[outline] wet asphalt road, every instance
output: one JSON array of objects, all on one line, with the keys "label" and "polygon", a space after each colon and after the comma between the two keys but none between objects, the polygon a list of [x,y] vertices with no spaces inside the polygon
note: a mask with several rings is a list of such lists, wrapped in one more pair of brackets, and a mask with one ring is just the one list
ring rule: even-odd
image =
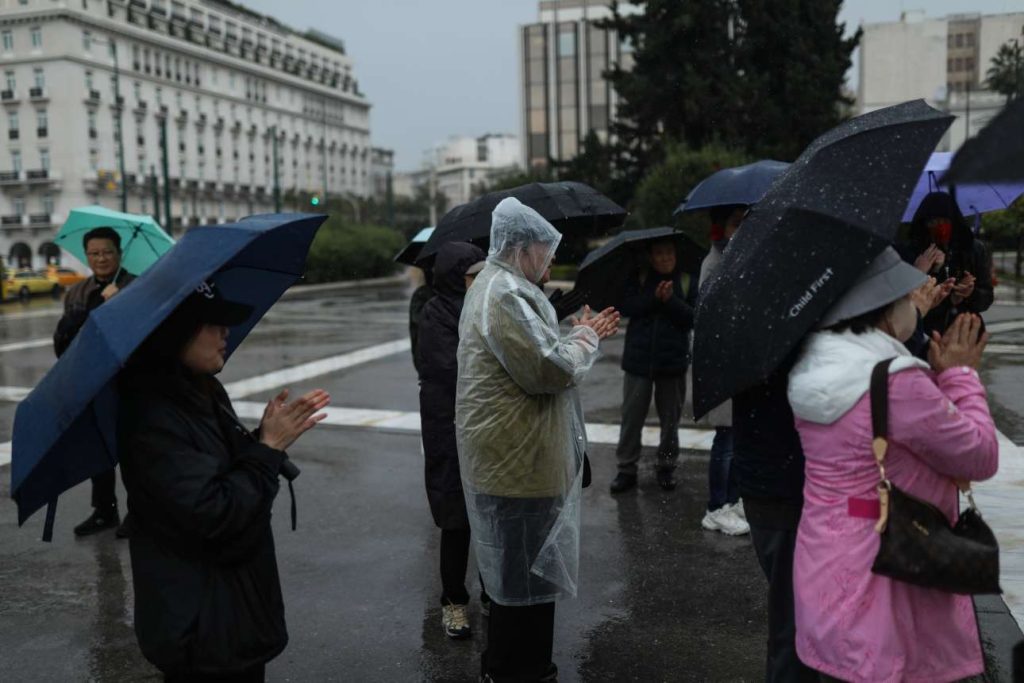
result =
[{"label": "wet asphalt road", "polygon": [[[291,641],[285,652],[268,666],[268,681],[475,681],[484,635],[477,601],[470,606],[475,635],[467,642],[451,642],[441,634],[436,544],[439,536],[426,507],[418,435],[320,425],[290,451],[304,472],[297,483],[299,530],[289,530],[287,492],[276,501],[275,532]],[[655,486],[648,452],[638,490],[613,498],[606,489],[615,469],[611,446],[591,446],[594,485],[585,492],[579,599],[559,603],[556,616],[555,659],[562,681],[754,681],[762,678],[765,628],[765,585],[748,540],[704,532],[699,525],[706,498],[706,454],[688,451],[681,458],[678,490],[666,493]],[[9,467],[2,467],[0,479],[0,681],[113,681],[160,680],[159,674],[140,656],[132,630],[132,590],[127,544],[108,534],[75,540],[70,529],[89,514],[87,484],[61,497],[52,545],[40,542],[41,512],[19,530],[9,492]],[[221,379],[228,382],[405,337],[408,290],[396,287],[292,297],[276,306],[230,361]],[[418,410],[417,386],[409,355],[404,353],[300,383],[293,390],[323,387],[331,392],[334,406]],[[1017,442],[1024,441],[1024,419],[1014,411],[1024,385],[1024,353],[989,358],[986,373],[999,426]],[[589,422],[617,422],[621,391],[620,338],[612,342],[582,391]],[[0,386],[32,386],[53,362],[46,346],[0,353]],[[49,336],[57,314],[24,317],[23,309],[4,306],[0,313],[0,345]],[[0,402],[0,441],[9,439],[15,404]],[[1024,307],[996,307],[990,320],[1024,320]],[[1024,343],[1024,330],[1001,336],[999,342]],[[246,399],[266,400],[273,390]],[[46,311],[49,304],[39,302],[31,310]]]}]

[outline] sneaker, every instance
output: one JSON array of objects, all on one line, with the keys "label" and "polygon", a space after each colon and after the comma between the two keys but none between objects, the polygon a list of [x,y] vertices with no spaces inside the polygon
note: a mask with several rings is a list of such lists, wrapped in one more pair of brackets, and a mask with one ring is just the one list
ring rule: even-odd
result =
[{"label": "sneaker", "polygon": [[74,527],[74,535],[81,537],[88,536],[118,526],[120,521],[118,513],[116,509],[103,511],[96,509],[88,519]]},{"label": "sneaker", "polygon": [[674,472],[671,470],[659,470],[656,476],[658,484],[663,490],[668,491],[674,490],[676,487],[676,482],[674,476]]},{"label": "sneaker", "polygon": [[718,531],[731,536],[743,535],[749,533],[749,526],[746,521],[740,518],[728,507],[723,507],[716,510],[707,512],[702,520],[701,524],[703,528],[711,531]]},{"label": "sneaker", "polygon": [[471,636],[471,632],[466,605],[454,604],[447,604],[442,607],[442,623],[445,634],[452,639],[464,639]]},{"label": "sneaker", "polygon": [[635,487],[637,483],[637,475],[619,472],[611,483],[610,486],[610,492],[613,494],[622,493]]},{"label": "sneaker", "polygon": [[735,515],[744,521],[747,521],[744,505],[742,499],[740,499],[734,504],[725,506],[730,508]]}]

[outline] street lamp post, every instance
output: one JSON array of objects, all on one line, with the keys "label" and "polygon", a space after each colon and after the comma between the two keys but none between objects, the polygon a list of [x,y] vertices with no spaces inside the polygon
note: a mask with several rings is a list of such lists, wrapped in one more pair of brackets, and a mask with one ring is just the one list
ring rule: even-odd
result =
[{"label": "street lamp post", "polygon": [[276,124],[271,127],[272,141],[273,179],[273,193],[274,209],[275,213],[281,213],[282,209],[282,202],[279,178],[278,132]]},{"label": "street lamp post", "polygon": [[127,190],[123,138],[123,112],[124,106],[120,91],[120,75],[116,41],[108,38],[105,42],[108,46],[113,62],[113,76],[115,103],[115,142],[118,154],[118,167],[120,178],[120,207],[122,212],[127,212]]}]

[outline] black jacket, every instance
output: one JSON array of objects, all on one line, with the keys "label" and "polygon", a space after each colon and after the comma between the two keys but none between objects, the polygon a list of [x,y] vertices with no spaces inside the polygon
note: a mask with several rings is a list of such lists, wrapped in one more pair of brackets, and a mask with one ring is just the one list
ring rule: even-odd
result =
[{"label": "black jacket", "polygon": [[733,399],[733,427],[734,449],[732,464],[740,494],[744,499],[751,498],[797,506],[803,505],[804,457],[792,410],[788,402],[787,389],[789,364],[787,363],[765,382],[736,395]]},{"label": "black jacket", "polygon": [[416,351],[419,337],[419,327],[424,307],[429,300],[434,296],[434,291],[429,282],[417,288],[413,293],[410,301],[409,318],[409,332],[414,365],[418,373],[419,370],[417,355]]},{"label": "black jacket", "polygon": [[468,522],[460,473],[455,431],[455,406],[457,374],[458,327],[465,294],[464,276],[469,267],[485,258],[484,252],[476,246],[466,243],[448,243],[440,250],[434,265],[434,296],[424,305],[419,325],[419,337],[416,354],[420,380],[420,403],[422,438],[425,457],[425,481],[428,499],[435,524],[442,529],[468,529]]},{"label": "black jacket", "polygon": [[[688,367],[689,355],[688,335],[693,326],[693,307],[686,301],[681,282],[681,275],[661,276],[651,271],[643,281],[638,278],[630,278],[620,306],[620,313],[629,319],[626,335],[621,366],[623,370],[631,374],[649,377],[657,375],[680,375],[685,373]],[[662,302],[655,297],[655,289],[662,280],[671,280],[673,284],[673,294],[669,302]]]},{"label": "black jacket", "polygon": [[[71,287],[66,294],[64,300],[64,313],[59,321],[53,336],[55,354],[59,357],[63,354],[86,321],[90,312],[105,302],[100,292],[110,283],[97,280],[95,276],[91,276],[85,280]],[[123,288],[133,281],[135,277],[123,269],[115,276],[115,282],[119,288]]]},{"label": "black jacket", "polygon": [[991,261],[988,251],[982,243],[975,238],[952,196],[941,191],[927,194],[919,206],[910,227],[909,243],[899,250],[905,261],[911,263],[933,243],[926,224],[930,218],[948,218],[952,224],[952,236],[949,244],[944,250],[946,256],[945,263],[929,274],[941,282],[951,277],[958,279],[969,272],[977,278],[972,296],[954,306],[950,296],[924,317],[923,326],[926,333],[933,331],[944,333],[955,317],[961,313],[981,313],[988,310],[995,298],[991,278]]},{"label": "black jacket", "polygon": [[135,600],[135,629],[141,650],[149,661],[166,673],[228,674],[251,668],[272,659],[284,649],[288,641],[271,525],[271,508],[279,487],[278,473],[286,454],[263,445],[233,426],[233,412],[223,413],[216,403],[232,409],[221,384],[211,377],[191,377],[183,370],[158,372],[128,369],[120,377],[119,458],[133,524],[130,549]]}]

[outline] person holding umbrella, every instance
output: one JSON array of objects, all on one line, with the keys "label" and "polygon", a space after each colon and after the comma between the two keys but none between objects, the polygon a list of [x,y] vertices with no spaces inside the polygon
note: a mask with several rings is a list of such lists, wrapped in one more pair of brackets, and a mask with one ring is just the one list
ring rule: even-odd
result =
[{"label": "person holding umbrella", "polygon": [[629,318],[621,365],[624,372],[621,432],[617,449],[618,473],[609,486],[612,494],[625,492],[637,485],[637,465],[641,452],[641,434],[653,396],[659,418],[661,436],[657,454],[657,483],[665,491],[676,488],[674,473],[679,452],[678,435],[689,355],[689,335],[693,319],[693,311],[684,294],[675,240],[666,238],[648,242],[646,246],[648,266],[628,281],[621,303],[620,312]]},{"label": "person holding umbrella", "polygon": [[120,394],[118,446],[133,527],[130,549],[135,602],[135,631],[144,656],[164,673],[167,681],[263,681],[265,664],[283,650],[288,640],[270,520],[272,504],[279,490],[279,477],[290,464],[285,450],[326,415],[318,412],[330,403],[328,393],[317,389],[290,403],[286,389],[268,403],[259,427],[251,433],[239,424],[223,386],[215,377],[224,366],[229,328],[251,319],[253,307],[225,299],[214,284],[207,282],[187,297],[132,355],[117,381]]},{"label": "person holding umbrella", "polygon": [[[108,227],[97,227],[86,232],[82,238],[82,244],[92,275],[69,289],[64,300],[64,312],[58,323],[53,337],[54,349],[58,358],[64,353],[85,322],[90,312],[110,299],[134,280],[134,276],[121,267],[121,238],[117,231]],[[116,472],[114,468],[93,477],[91,500],[93,511],[89,517],[73,529],[76,536],[87,536],[115,527],[117,538],[125,538],[129,533],[128,524],[119,524],[120,520],[116,495]]]},{"label": "person holding umbrella", "polygon": [[[705,529],[735,536],[749,533],[750,528],[746,520],[742,502],[739,497],[735,473],[731,467],[733,452],[732,403],[727,401],[709,412],[708,419],[715,431],[711,449],[708,471],[709,500],[700,525]],[[721,262],[723,251],[737,231],[749,207],[743,204],[728,204],[711,207],[709,211],[712,224],[712,248],[701,265],[699,287],[712,277]]]},{"label": "person holding umbrella", "polygon": [[906,264],[891,246],[873,260],[852,287],[828,310],[807,339],[789,376],[788,393],[806,458],[806,484],[794,555],[796,649],[801,661],[826,676],[845,681],[957,681],[984,673],[984,661],[971,597],[915,585],[871,572],[879,547],[879,467],[873,454],[872,401],[868,390],[876,364],[892,359],[888,372],[888,451],[884,457],[884,475],[900,490],[938,507],[952,523],[958,518],[959,481],[982,481],[996,474],[999,442],[977,370],[987,338],[976,315],[960,314],[945,335],[932,337],[927,363],[911,355],[903,343],[914,331],[918,319],[911,297],[926,282],[926,275]]},{"label": "person holding umbrella", "polygon": [[548,221],[513,198],[506,198],[494,208],[488,261],[467,294],[460,322],[455,423],[462,478],[478,566],[492,603],[488,627],[488,643],[481,662],[482,680],[555,680],[558,671],[552,661],[555,600],[576,595],[580,529],[579,512],[586,446],[583,412],[576,388],[597,359],[600,341],[618,330],[618,314],[610,308],[592,316],[588,308],[567,335],[560,334],[556,314],[541,289],[561,236]]},{"label": "person holding umbrella", "polygon": [[933,308],[923,319],[924,332],[928,335],[933,331],[944,333],[959,313],[979,314],[988,310],[995,298],[991,278],[991,260],[985,247],[972,233],[954,197],[949,193],[938,191],[925,196],[916,210],[910,228],[909,243],[903,250],[903,257],[924,273],[934,276],[939,283],[946,283],[953,288],[948,297]]},{"label": "person holding umbrella", "polygon": [[[485,253],[477,246],[463,242],[448,242],[441,247],[434,264],[436,294],[424,306],[420,322],[420,335],[416,353],[420,384],[420,405],[422,442],[425,459],[425,479],[428,501],[435,524],[441,529],[440,554],[442,625],[446,636],[455,639],[470,637],[471,629],[466,610],[469,602],[465,579],[470,547],[470,529],[461,479],[454,418],[458,369],[459,320],[467,289],[484,265]],[[481,601],[486,608],[486,593],[482,592]]]}]

